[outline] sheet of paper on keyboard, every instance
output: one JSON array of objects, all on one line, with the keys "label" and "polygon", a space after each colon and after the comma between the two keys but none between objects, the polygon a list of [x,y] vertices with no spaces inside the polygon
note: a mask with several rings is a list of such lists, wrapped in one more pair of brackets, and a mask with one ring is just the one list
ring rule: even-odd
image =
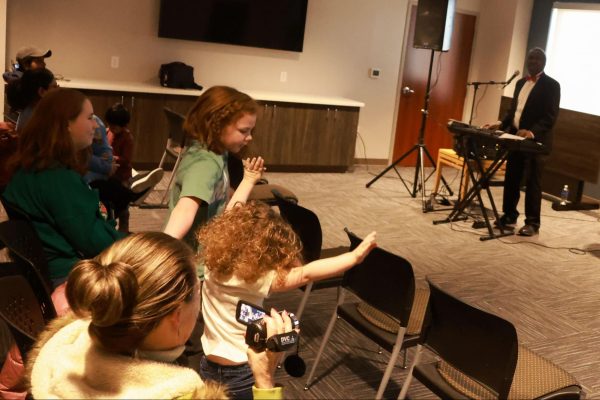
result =
[{"label": "sheet of paper on keyboard", "polygon": [[520,140],[524,140],[526,138],[519,136],[513,134],[505,133],[501,135],[498,137],[501,139]]}]

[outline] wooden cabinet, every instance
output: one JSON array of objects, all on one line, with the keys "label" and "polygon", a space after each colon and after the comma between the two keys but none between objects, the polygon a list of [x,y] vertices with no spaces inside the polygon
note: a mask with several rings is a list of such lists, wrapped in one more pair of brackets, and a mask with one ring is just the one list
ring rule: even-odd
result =
[{"label": "wooden cabinet", "polygon": [[256,155],[261,155],[265,160],[270,170],[289,170],[346,171],[352,164],[354,155],[359,111],[359,107],[350,107],[328,106],[298,103],[268,102],[259,102],[260,106],[252,143],[249,147],[249,153]]},{"label": "wooden cabinet", "polygon": [[[260,101],[256,127],[247,154],[263,156],[270,171],[346,171],[353,163],[359,113],[359,107],[349,106],[323,105],[280,101]],[[78,88],[91,99],[96,114],[103,119],[107,109],[117,102],[121,102],[131,111],[130,129],[135,137],[135,146],[133,164],[136,169],[151,169],[157,166],[163,153],[168,134],[163,108],[168,107],[185,116],[198,97],[194,95],[159,93],[150,93]]]}]

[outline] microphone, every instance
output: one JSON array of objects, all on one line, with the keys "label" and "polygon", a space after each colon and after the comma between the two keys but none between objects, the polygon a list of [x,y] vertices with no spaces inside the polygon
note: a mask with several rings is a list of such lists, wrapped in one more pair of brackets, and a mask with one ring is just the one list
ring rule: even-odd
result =
[{"label": "microphone", "polygon": [[504,87],[508,86],[520,73],[520,71],[519,70],[515,70],[515,71],[511,77],[504,83]]}]

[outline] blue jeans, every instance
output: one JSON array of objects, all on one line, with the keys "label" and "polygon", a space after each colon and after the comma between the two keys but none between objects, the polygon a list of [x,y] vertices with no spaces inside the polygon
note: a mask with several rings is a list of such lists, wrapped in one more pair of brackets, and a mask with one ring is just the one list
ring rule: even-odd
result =
[{"label": "blue jeans", "polygon": [[224,366],[210,361],[203,355],[200,364],[200,375],[204,381],[210,380],[224,384],[231,399],[253,399],[252,388],[255,382],[252,371],[248,363],[235,366]]}]

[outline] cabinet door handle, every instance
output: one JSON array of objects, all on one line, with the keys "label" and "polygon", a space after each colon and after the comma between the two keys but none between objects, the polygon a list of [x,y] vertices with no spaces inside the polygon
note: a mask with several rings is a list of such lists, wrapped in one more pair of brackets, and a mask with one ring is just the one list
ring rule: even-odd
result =
[{"label": "cabinet door handle", "polygon": [[132,113],[135,105],[135,98],[133,95],[131,98],[131,111]]},{"label": "cabinet door handle", "polygon": [[124,104],[124,97],[122,94],[121,99],[121,104]]},{"label": "cabinet door handle", "polygon": [[276,112],[277,107],[275,103],[273,106],[273,115],[275,118]]},{"label": "cabinet door handle", "polygon": [[338,108],[334,109],[334,121],[337,120],[337,112],[339,111],[336,109]]}]

